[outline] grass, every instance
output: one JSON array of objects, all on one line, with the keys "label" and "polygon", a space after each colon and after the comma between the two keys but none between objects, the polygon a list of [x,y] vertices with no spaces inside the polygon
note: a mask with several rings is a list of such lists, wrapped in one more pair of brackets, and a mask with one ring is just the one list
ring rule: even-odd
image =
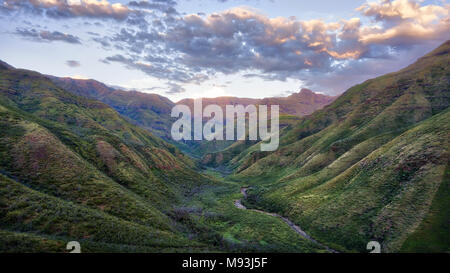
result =
[{"label": "grass", "polygon": [[448,218],[450,214],[450,209],[448,205],[448,198],[450,195],[450,181],[449,177],[450,173],[449,167],[447,165],[443,180],[435,197],[428,213],[418,228],[410,235],[402,246],[401,252],[419,252],[423,253],[438,252],[449,252],[450,239],[449,235]]},{"label": "grass", "polygon": [[[448,89],[448,52],[449,42],[404,70],[367,81],[348,90],[333,103],[309,116],[303,118],[295,125],[282,132],[280,150],[258,158],[254,145],[229,161],[236,162],[235,172],[229,179],[235,181],[245,181],[254,188],[249,191],[249,205],[285,215],[303,227],[318,240],[339,250],[364,252],[368,240],[379,240],[385,252],[401,251],[403,243],[407,242],[409,251],[415,251],[420,244],[413,244],[413,239],[406,240],[423,222],[434,199],[435,193],[443,181],[444,167],[448,164],[449,110],[450,100]],[[442,242],[429,247],[429,251],[445,251],[449,247],[443,230],[437,220],[430,225],[440,230],[435,234]],[[441,206],[438,211],[446,212]]]},{"label": "grass", "polygon": [[[219,234],[223,241],[223,245],[226,251],[239,252],[320,252],[325,250],[312,243],[302,238],[280,219],[275,217],[266,215],[256,212],[238,209],[234,205],[234,201],[243,197],[240,191],[241,184],[226,179],[222,181],[221,186],[216,186],[204,189],[200,195],[187,205],[205,211],[200,217],[195,218],[195,222],[206,225]],[[220,173],[214,176],[219,177]]]},{"label": "grass", "polygon": [[[88,89],[64,90],[42,75],[30,71],[0,68],[0,252],[64,252],[65,241],[79,240],[87,252],[325,252],[322,248],[301,237],[279,218],[253,211],[235,208],[234,202],[242,197],[239,188],[251,186],[245,206],[279,213],[297,224],[315,239],[332,248],[344,252],[366,252],[366,243],[373,240],[381,243],[383,252],[449,252],[448,222],[448,179],[450,100],[449,93],[449,42],[414,64],[398,72],[367,81],[348,90],[333,103],[311,115],[298,119],[283,115],[280,149],[272,153],[260,153],[258,143],[244,142],[201,145],[189,148],[199,155],[213,149],[203,160],[207,166],[200,174],[199,164],[181,153],[179,149],[131,123],[139,124],[139,120],[151,129],[160,105],[150,111],[135,112],[136,107],[150,107],[149,101],[140,103],[140,96],[130,96],[129,102],[135,106],[133,112],[125,112],[121,103],[124,93],[113,93],[102,99],[129,116],[124,118],[108,105],[90,99],[99,97],[83,93]],[[164,105],[162,98],[153,98]]]}]

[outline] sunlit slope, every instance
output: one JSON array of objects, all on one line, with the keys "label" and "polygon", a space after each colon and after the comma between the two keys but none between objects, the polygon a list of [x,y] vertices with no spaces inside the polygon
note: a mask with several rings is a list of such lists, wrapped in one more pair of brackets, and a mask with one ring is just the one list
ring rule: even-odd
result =
[{"label": "sunlit slope", "polygon": [[[344,250],[364,251],[368,240],[375,239],[382,243],[383,251],[399,251],[406,240],[418,227],[426,217],[438,189],[442,183],[449,156],[449,114],[448,110],[450,95],[450,41],[403,70],[377,78],[351,88],[329,106],[301,120],[298,124],[283,134],[280,149],[276,152],[258,157],[259,151],[255,148],[240,160],[241,168],[237,169],[235,180],[253,181],[256,186],[251,194],[256,205],[281,212],[299,223],[319,239]],[[441,245],[433,251],[449,251],[448,236],[440,236]],[[409,244],[408,251],[415,251],[413,244]],[[444,219],[438,221],[449,221],[448,214]],[[423,235],[416,238],[427,238]]]},{"label": "sunlit slope", "polygon": [[[26,197],[21,198],[3,192],[1,196],[1,229],[13,231],[24,231],[54,236],[61,233],[73,239],[91,238],[99,240],[95,234],[105,232],[110,236],[101,240],[105,243],[124,243],[133,244],[141,240],[124,239],[120,242],[112,240],[113,236],[124,237],[121,233],[109,234],[112,230],[103,230],[103,225],[95,224],[99,230],[81,228],[76,232],[84,232],[81,238],[79,233],[67,234],[66,226],[76,219],[70,220],[68,215],[71,210],[62,205],[70,204],[85,211],[77,219],[87,219],[94,212],[105,217],[104,226],[119,226],[119,222],[125,226],[130,223],[140,229],[142,237],[152,229],[154,234],[161,232],[167,235],[168,247],[172,239],[182,241],[181,237],[173,226],[173,221],[166,213],[171,210],[173,205],[196,192],[199,187],[210,181],[195,171],[192,162],[171,145],[126,121],[110,107],[99,102],[76,96],[56,86],[49,80],[38,73],[1,66],[0,71],[0,171],[5,187],[19,187],[21,191],[35,195],[40,194],[51,201],[52,205],[43,207]],[[49,214],[48,227],[43,227],[32,221],[35,217],[45,219]],[[159,240],[143,239],[141,245],[158,247]],[[58,229],[51,227],[53,222],[59,222],[65,225]],[[38,209],[22,209],[30,206]]]}]

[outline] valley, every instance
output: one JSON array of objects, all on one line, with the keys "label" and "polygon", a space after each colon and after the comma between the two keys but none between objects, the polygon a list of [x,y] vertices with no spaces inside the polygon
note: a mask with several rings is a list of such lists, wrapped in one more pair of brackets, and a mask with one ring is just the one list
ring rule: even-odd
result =
[{"label": "valley", "polygon": [[[254,209],[250,209],[250,210],[264,214],[271,216],[280,218],[281,219],[296,232],[301,236],[306,239],[313,243],[325,248],[328,252],[336,253],[336,251],[322,245],[318,242],[312,238],[298,226],[288,219],[278,214]],[[247,192],[248,188],[241,188],[241,192],[244,198],[244,199],[239,199],[234,202],[235,206],[239,209],[247,210],[249,209],[242,204],[242,203],[247,197]]]},{"label": "valley", "polygon": [[374,240],[380,242],[383,252],[448,252],[450,245],[449,231],[450,89],[450,41],[400,71],[369,80],[351,88],[338,97],[329,97],[305,90],[286,98],[268,98],[261,100],[230,98],[208,99],[209,103],[226,104],[231,103],[280,104],[280,148],[273,152],[262,152],[258,141],[219,142],[175,142],[170,139],[171,109],[176,104],[161,96],[114,89],[95,81],[52,77],[0,63],[0,252],[64,252],[66,241],[78,240],[85,252],[276,252],[287,253],[367,252],[366,243]]}]

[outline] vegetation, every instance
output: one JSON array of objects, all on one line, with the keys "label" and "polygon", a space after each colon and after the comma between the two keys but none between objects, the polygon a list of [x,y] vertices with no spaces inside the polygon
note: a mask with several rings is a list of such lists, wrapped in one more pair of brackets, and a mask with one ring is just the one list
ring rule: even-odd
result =
[{"label": "vegetation", "polygon": [[[131,124],[106,104],[84,97],[75,95],[57,86],[46,77],[34,72],[2,66],[0,70],[0,234],[0,252],[66,252],[65,243],[75,240],[81,243],[83,252],[191,252],[214,251],[313,251],[315,247],[300,239],[287,226],[280,233],[274,230],[281,224],[278,220],[237,210],[230,198],[236,195],[238,185],[226,183],[216,177],[199,173],[193,161],[184,155],[176,148],[145,130]],[[216,190],[218,199],[221,192],[225,192],[219,203],[211,202],[199,207],[199,200],[215,199]],[[248,218],[246,225],[238,221],[241,217]],[[261,225],[260,229],[254,230],[253,225]]]},{"label": "vegetation", "polygon": [[[0,61],[0,252],[64,252],[67,241],[80,241],[84,252],[327,252],[323,247],[300,236],[280,218],[236,207],[235,201],[242,198],[241,187],[249,187],[248,196],[243,200],[244,206],[277,213],[292,220],[321,244],[343,252],[364,252],[368,241],[376,240],[381,243],[383,252],[446,252],[450,251],[449,212],[450,67],[450,41],[403,70],[367,81],[350,89],[325,108],[305,117],[284,114],[281,118],[282,129],[279,149],[271,153],[261,153],[257,142],[244,141],[235,143],[213,142],[170,144],[164,140],[171,119],[165,118],[172,103],[164,98],[115,90],[93,81],[78,81],[48,77],[35,72],[16,69]],[[204,157],[197,161],[185,155],[177,146],[189,152],[191,156]]]},{"label": "vegetation", "polygon": [[[439,192],[446,191],[445,180],[449,173],[444,170],[448,167],[449,153],[449,75],[450,41],[401,71],[371,80],[351,88],[330,105],[308,117],[302,118],[295,127],[284,132],[279,150],[252,163],[238,166],[232,179],[252,185],[249,201],[254,206],[286,215],[305,229],[314,237],[330,246],[343,251],[364,251],[368,241],[377,239],[382,245],[382,250],[386,252],[427,250],[444,252],[449,250],[448,230],[449,214],[445,212],[449,196]],[[425,236],[438,243],[425,249]],[[253,161],[250,151],[240,162]]]}]

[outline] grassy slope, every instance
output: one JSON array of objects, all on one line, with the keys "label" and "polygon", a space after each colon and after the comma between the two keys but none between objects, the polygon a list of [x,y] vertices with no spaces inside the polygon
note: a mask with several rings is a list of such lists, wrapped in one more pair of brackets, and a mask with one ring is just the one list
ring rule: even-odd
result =
[{"label": "grassy slope", "polygon": [[[193,171],[193,163],[174,147],[153,136],[146,131],[130,124],[105,104],[75,96],[57,87],[46,78],[37,73],[23,70],[7,69],[0,69],[0,170],[3,175],[43,194],[58,198],[59,202],[70,202],[97,212],[98,211],[145,228],[168,233],[175,238],[180,237],[169,216],[173,205],[195,193],[202,184],[207,183],[209,179]],[[17,219],[2,229],[13,228],[12,223],[26,226],[30,211],[20,211]],[[12,212],[9,207],[14,199],[2,200],[2,223]],[[53,230],[42,230],[36,226],[31,225],[29,231],[53,235]],[[80,232],[86,232],[88,238],[94,230],[81,228]],[[116,225],[108,220],[105,224]]]},{"label": "grassy slope", "polygon": [[[283,133],[279,150],[239,169],[232,179],[238,181],[251,181],[256,187],[252,194],[253,204],[286,214],[319,239],[341,250],[364,251],[366,243],[371,239],[377,239],[382,243],[384,251],[399,251],[407,238],[421,223],[427,214],[436,191],[441,183],[448,160],[449,114],[443,111],[449,106],[450,43],[449,42],[422,58],[416,63],[396,73],[392,73],[351,88],[328,107],[302,119],[297,126]],[[241,160],[241,165],[255,157],[256,147]],[[433,250],[448,251],[448,241]]]},{"label": "grassy slope", "polygon": [[[200,188],[201,181],[213,181],[189,170],[193,164],[171,146],[126,122],[106,105],[71,95],[31,71],[0,70],[0,185],[0,251],[58,251],[71,239],[81,240],[86,251],[280,251],[312,252],[323,251],[301,238],[278,218],[235,208],[233,202],[238,199],[240,186],[254,185],[248,204],[286,214],[314,237],[334,248],[344,251],[365,251],[366,241],[376,239],[382,243],[384,251],[448,251],[448,192],[448,184],[449,95],[448,44],[408,68],[354,87],[327,108],[301,120],[296,126],[290,125],[283,131],[280,150],[272,154],[258,154],[258,145],[244,148],[232,161],[238,173],[227,181],[215,181],[213,186]],[[162,241],[146,234],[161,234]]]},{"label": "grassy slope", "polygon": [[228,181],[216,172],[211,170],[207,174],[213,175],[222,183],[218,185],[206,188],[182,208],[178,212],[185,221],[194,222],[205,231],[215,235],[222,239],[213,241],[216,245],[219,244],[224,251],[231,252],[295,252],[306,253],[325,252],[327,251],[301,237],[279,218],[247,210],[243,210],[236,208],[234,204],[235,200],[243,198],[240,192],[240,184]]},{"label": "grassy slope", "polygon": [[[105,212],[48,195],[31,189],[0,174],[0,189],[1,197],[0,202],[1,228],[4,232],[8,231],[9,237],[2,237],[2,244],[15,242],[14,249],[5,248],[5,251],[33,251],[25,240],[20,239],[20,232],[25,236],[46,238],[50,241],[41,241],[35,251],[49,251],[62,252],[61,241],[77,240],[94,244],[98,243],[113,244],[124,247],[128,245],[136,247],[143,246],[151,247],[157,250],[163,250],[164,248],[181,247],[185,248],[190,245],[195,247],[201,246],[169,231],[165,231],[155,227],[151,227],[121,218],[112,216]],[[50,243],[51,249],[46,248]]]},{"label": "grassy slope", "polygon": [[[245,141],[236,141],[220,150],[213,152],[208,152],[210,151],[203,152],[202,164],[211,167],[221,167],[225,166],[230,169],[243,169],[254,163],[255,161],[268,155],[270,153],[260,153],[256,152],[259,148],[258,142],[248,140],[248,127],[247,129]],[[292,115],[280,114],[279,120],[280,134],[292,127],[300,118]],[[249,124],[247,120],[245,124]],[[269,124],[269,131],[270,129],[270,122]]]},{"label": "grassy slope", "polygon": [[233,206],[233,198],[239,198],[238,185],[226,183],[194,173],[192,163],[171,146],[145,131],[131,125],[109,107],[101,103],[73,95],[57,87],[37,73],[21,70],[3,69],[0,73],[0,232],[0,252],[64,252],[67,241],[76,240],[81,242],[83,252],[109,252],[246,251],[296,251],[309,252],[322,251],[301,238],[286,225],[277,218],[239,210]]},{"label": "grassy slope", "polygon": [[166,139],[170,139],[170,129],[173,122],[170,116],[171,110],[175,104],[166,98],[155,94],[150,94],[131,91],[124,91],[111,88],[99,82],[92,80],[82,80],[67,78],[50,77],[51,80],[58,86],[76,95],[100,101],[110,106],[122,115],[126,117],[132,122],[162,138]]},{"label": "grassy slope", "polygon": [[450,174],[449,165],[448,162],[443,179],[430,208],[429,212],[420,225],[406,240],[401,249],[402,252],[422,252],[426,253],[433,252],[439,252],[448,251],[448,247],[450,244],[450,234],[448,228],[449,221],[448,220],[448,215],[450,215],[450,208],[448,205],[448,198],[450,195]]}]

